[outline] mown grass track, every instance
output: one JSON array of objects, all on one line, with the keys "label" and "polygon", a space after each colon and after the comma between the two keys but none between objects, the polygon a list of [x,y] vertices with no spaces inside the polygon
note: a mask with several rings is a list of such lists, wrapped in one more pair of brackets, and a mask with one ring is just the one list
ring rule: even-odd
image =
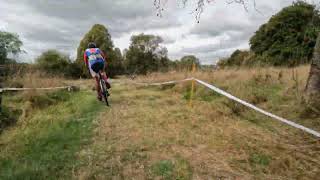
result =
[{"label": "mown grass track", "polygon": [[[69,95],[68,98],[62,98],[61,102],[37,110],[15,125],[5,130],[0,136],[0,179],[301,179],[316,179],[320,171],[320,156],[319,141],[308,135],[239,106],[218,95],[200,87],[196,88],[193,108],[188,107],[189,89],[189,84],[180,84],[175,86],[155,87],[134,86],[130,80],[120,79],[113,84],[110,102],[111,108],[105,107],[103,103],[97,102],[93,91],[86,91],[90,86],[92,82],[79,82],[82,87],[83,91]],[[284,90],[281,84],[261,86],[246,84],[246,89],[259,94],[252,99],[257,99],[258,106],[273,107],[272,103],[285,103],[281,97]],[[244,93],[244,91],[233,91],[235,84],[226,85],[230,92]],[[18,97],[12,97],[13,102],[22,105]],[[295,102],[286,97],[286,102]]]},{"label": "mown grass track", "polygon": [[320,152],[318,141],[309,136],[302,133],[297,130],[286,127],[263,116],[246,116],[246,114],[239,116],[234,114],[223,97],[212,95],[214,100],[198,98],[194,103],[194,108],[189,108],[184,90],[177,90],[181,88],[169,87],[155,88],[136,86],[124,83],[113,88],[111,102],[112,108],[101,115],[93,140],[93,144],[82,150],[79,156],[82,162],[87,162],[77,170],[74,178],[79,179],[294,179],[299,178],[312,179],[316,178],[320,171],[319,156],[316,155]]}]

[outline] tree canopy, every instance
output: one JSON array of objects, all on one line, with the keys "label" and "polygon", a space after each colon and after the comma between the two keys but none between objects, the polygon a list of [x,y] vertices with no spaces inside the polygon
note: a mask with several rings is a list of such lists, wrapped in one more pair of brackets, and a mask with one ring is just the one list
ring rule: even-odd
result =
[{"label": "tree canopy", "polygon": [[308,62],[311,58],[317,35],[317,31],[320,26],[320,16],[314,5],[309,4],[303,1],[297,1],[290,6],[283,9],[275,15],[265,24],[264,23],[250,40],[250,48],[255,54],[266,57],[270,63],[274,65],[286,65],[294,63],[299,63]]},{"label": "tree canopy", "polygon": [[8,54],[10,54],[8,53],[17,54],[21,52],[21,47],[23,44],[18,35],[13,33],[8,32],[0,31],[0,64],[2,64],[6,63]]},{"label": "tree canopy", "polygon": [[239,50],[237,48],[237,50],[233,52],[229,58],[223,59],[218,62],[218,64],[220,67],[229,66],[235,66],[248,65],[248,60],[247,60],[249,56],[250,52],[249,51],[245,51]]},{"label": "tree canopy", "polygon": [[192,69],[193,64],[197,65],[196,66],[196,67],[200,67],[200,62],[198,58],[196,56],[192,55],[186,55],[188,56],[184,56],[179,60],[177,60],[173,63],[175,63],[175,67],[181,70],[183,69],[186,70],[191,71]]},{"label": "tree canopy", "polygon": [[125,64],[128,73],[132,73],[145,74],[149,72],[161,70],[167,68],[169,59],[167,57],[168,52],[166,48],[160,45],[163,41],[161,37],[153,35],[145,34],[140,34],[138,35],[133,35],[131,38],[131,43],[129,48],[125,54],[126,59]]},{"label": "tree canopy", "polygon": [[93,42],[95,42],[98,47],[104,52],[107,58],[107,63],[112,64],[114,59],[112,58],[113,52],[113,48],[114,46],[110,35],[107,29],[104,25],[99,24],[95,24],[88,33],[86,33],[84,37],[81,41],[78,48],[77,53],[77,58],[76,62],[82,67],[81,75],[83,76],[87,76],[88,74],[87,75],[88,70],[87,70],[83,61],[83,58],[84,52],[87,48],[88,43]]}]

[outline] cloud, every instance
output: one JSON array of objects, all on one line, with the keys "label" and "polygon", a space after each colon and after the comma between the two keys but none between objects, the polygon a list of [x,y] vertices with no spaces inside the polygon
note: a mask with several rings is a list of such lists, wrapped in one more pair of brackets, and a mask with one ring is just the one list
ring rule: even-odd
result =
[{"label": "cloud", "polygon": [[257,5],[258,13],[250,3],[248,13],[240,4],[228,4],[227,1],[217,1],[209,4],[206,7],[199,24],[194,20],[194,15],[189,13],[194,9],[195,4],[190,3],[184,8],[176,1],[167,1],[162,18],[157,17],[153,4],[153,0],[123,0],[119,1],[109,0],[90,0],[47,1],[21,0],[0,0],[0,30],[8,31],[18,33],[24,43],[24,48],[28,54],[22,56],[23,60],[29,61],[37,57],[45,50],[54,48],[69,54],[75,58],[76,49],[82,37],[90,29],[92,25],[97,23],[105,25],[111,33],[115,45],[123,50],[129,46],[131,35],[142,33],[153,34],[161,36],[164,40],[163,44],[168,48],[170,58],[177,59],[188,54],[194,54],[199,57],[202,62],[207,63],[213,63],[220,57],[228,56],[233,51],[238,48],[248,48],[248,41],[261,24],[265,23],[269,18],[283,7],[291,3],[293,0],[265,0],[257,1]]}]

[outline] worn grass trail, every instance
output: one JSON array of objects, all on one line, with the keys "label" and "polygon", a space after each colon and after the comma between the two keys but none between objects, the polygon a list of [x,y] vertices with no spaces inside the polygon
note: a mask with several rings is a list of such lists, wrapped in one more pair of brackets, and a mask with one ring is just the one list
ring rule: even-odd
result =
[{"label": "worn grass trail", "polygon": [[73,178],[78,179],[205,179],[295,179],[303,178],[308,179],[315,179],[320,172],[319,141],[299,131],[270,120],[263,116],[239,116],[234,114],[226,104],[223,97],[212,94],[210,100],[195,100],[193,108],[188,107],[185,94],[172,88],[154,88],[140,87],[132,85],[116,84],[112,91],[111,108],[107,110],[98,117],[99,124],[94,131],[92,143],[81,150],[78,159],[83,163],[74,170]]}]

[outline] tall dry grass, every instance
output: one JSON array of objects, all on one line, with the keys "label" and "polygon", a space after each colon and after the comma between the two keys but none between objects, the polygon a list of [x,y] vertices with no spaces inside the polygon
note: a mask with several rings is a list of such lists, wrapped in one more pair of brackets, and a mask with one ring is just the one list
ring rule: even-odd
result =
[{"label": "tall dry grass", "polygon": [[5,84],[10,87],[16,87],[35,88],[54,87],[60,86],[64,85],[64,79],[60,77],[56,76],[51,76],[46,74],[46,73],[38,71],[33,71],[35,72],[17,73],[8,78]]},{"label": "tall dry grass", "polygon": [[[200,79],[216,86],[244,100],[270,112],[278,115],[301,123],[311,128],[320,129],[320,115],[310,109],[304,101],[304,92],[309,72],[310,67],[306,65],[293,68],[279,67],[244,68],[238,69],[234,68],[208,71],[184,72],[154,73],[147,76],[142,76],[137,78],[139,82],[160,82],[174,80],[180,80],[189,77],[194,77]],[[194,99],[212,99],[212,91],[197,84]],[[247,113],[248,109],[234,102],[224,99],[224,104],[228,106],[236,115],[240,115],[243,111]],[[179,93],[184,93],[187,98],[190,88],[190,82],[176,84],[173,90]]]},{"label": "tall dry grass", "polygon": [[260,80],[268,80],[284,84],[284,86],[290,87],[298,85],[299,92],[300,91],[304,90],[305,86],[308,76],[310,67],[308,65],[305,65],[294,68],[280,67],[267,67],[247,68],[239,69],[233,68],[208,71],[196,71],[194,74],[190,71],[173,71],[166,73],[152,73],[145,76],[139,76],[136,81],[143,82],[158,82],[175,80],[179,80],[190,77],[194,77],[202,80],[216,84],[222,84],[225,86],[232,86],[237,84],[243,82],[253,79]]}]

